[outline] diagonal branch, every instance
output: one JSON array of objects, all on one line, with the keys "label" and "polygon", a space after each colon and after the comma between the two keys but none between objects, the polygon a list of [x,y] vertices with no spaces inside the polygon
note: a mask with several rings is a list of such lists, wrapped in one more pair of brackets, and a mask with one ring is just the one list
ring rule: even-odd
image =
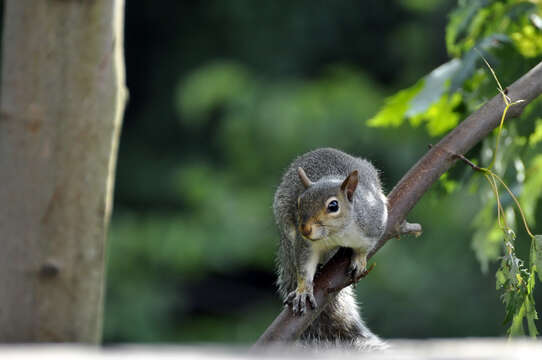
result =
[{"label": "diagonal branch", "polygon": [[[369,259],[391,238],[401,234],[410,232],[417,233],[422,229],[416,224],[409,224],[405,222],[406,216],[422,196],[437,179],[450,168],[458,158],[457,154],[465,154],[499,125],[505,106],[501,94],[498,94],[482,107],[468,117],[436,145],[431,148],[404,176],[394,188],[388,196],[389,213],[387,231],[368,255]],[[332,298],[333,291],[343,288],[351,283],[351,279],[346,274],[350,259],[350,249],[341,249],[323,268],[320,274],[314,280],[314,294],[318,307],[300,316],[294,316],[290,308],[285,308],[277,317],[257,341],[255,345],[259,346],[279,341],[291,341],[297,339],[301,334],[322,311]],[[508,117],[518,117],[522,112],[525,106],[542,93],[542,61],[510,86],[507,93],[512,100],[525,100],[520,104],[511,107],[508,112]]]}]

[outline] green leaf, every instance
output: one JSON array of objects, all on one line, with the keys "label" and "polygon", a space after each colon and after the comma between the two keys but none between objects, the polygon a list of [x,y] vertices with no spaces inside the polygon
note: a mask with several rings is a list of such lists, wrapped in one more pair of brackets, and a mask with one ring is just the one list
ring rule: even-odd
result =
[{"label": "green leaf", "polygon": [[532,148],[533,147],[537,144],[542,141],[542,119],[537,119],[536,122],[535,129],[531,135],[529,137],[529,144]]},{"label": "green leaf", "polygon": [[531,270],[528,277],[526,290],[528,295],[532,295],[534,290],[535,284],[535,276],[532,275],[536,272],[536,268],[533,266],[531,266]]},{"label": "green leaf", "polygon": [[493,57],[489,51],[494,48],[501,46],[502,43],[509,43],[510,39],[506,35],[500,34],[493,34],[480,40],[473,44],[473,48],[467,51],[463,56],[461,60],[461,67],[460,69],[453,78],[450,87],[450,93],[454,93],[463,87],[466,81],[470,79],[475,73],[476,69],[480,67],[480,66],[485,67],[481,58],[480,53],[487,59],[490,64],[498,63],[498,60]]},{"label": "green leaf", "polygon": [[452,95],[444,94],[440,99],[429,107],[426,112],[411,118],[411,125],[416,126],[425,121],[428,133],[432,136],[438,136],[443,134],[457,125],[460,119],[460,114],[454,110],[461,102],[462,98],[459,93],[455,93]]},{"label": "green leaf", "polygon": [[505,15],[513,21],[517,21],[520,20],[527,15],[531,14],[532,12],[536,10],[536,6],[534,3],[530,3],[525,1],[521,1],[519,2],[511,5]]},{"label": "green leaf", "polygon": [[[502,232],[498,225],[496,212],[494,211],[495,207],[495,201],[488,201],[484,207],[473,220],[473,227],[476,229],[473,235],[472,242],[472,247],[478,260],[480,263],[482,272],[487,273],[489,267],[489,263],[498,259],[501,252],[502,236]],[[502,273],[504,277],[506,274]]]},{"label": "green leaf", "polygon": [[536,272],[538,273],[538,277],[541,282],[542,280],[542,235],[535,235],[534,240],[533,238],[535,250],[535,259],[534,263],[536,267]]},{"label": "green leaf", "polygon": [[506,276],[503,271],[504,270],[499,269],[496,273],[496,290],[500,290],[505,286],[506,282]]},{"label": "green leaf", "polygon": [[456,56],[460,54],[461,48],[457,45],[460,42],[469,37],[470,27],[472,22],[478,14],[479,10],[488,4],[488,0],[473,0],[471,1],[459,1],[459,7],[455,10],[454,10],[450,16],[450,20],[446,28],[446,42],[448,50],[450,53]]},{"label": "green leaf", "polygon": [[367,121],[367,125],[373,127],[397,127],[401,125],[410,106],[410,102],[422,89],[424,84],[424,80],[419,80],[414,86],[400,91],[396,94],[386,99],[384,107],[372,118]]},{"label": "green leaf", "polygon": [[379,127],[396,127],[401,125],[405,118],[409,119],[412,126],[416,126],[425,121],[430,136],[438,136],[456,126],[461,116],[453,110],[461,103],[461,96],[458,92],[450,96],[446,93],[450,83],[456,76],[458,72],[463,72],[461,59],[454,59],[437,68],[413,86],[403,90],[386,100],[386,104],[379,113],[368,121],[368,126]]},{"label": "green leaf", "polygon": [[[526,171],[526,178],[519,199],[528,223],[534,224],[536,219],[535,214],[536,207],[539,200],[542,196],[542,155],[536,155],[531,161]],[[538,269],[542,270],[542,268]]]},{"label": "green leaf", "polygon": [[[523,1],[498,1],[472,0],[470,1],[460,1],[460,6],[451,14],[450,21],[446,29],[446,42],[448,51],[455,56],[459,56],[475,47],[481,48],[480,39],[486,38],[497,34],[508,35],[520,33],[522,37],[528,38],[527,42],[530,42],[530,52],[523,53],[523,55],[534,54],[533,50],[537,47],[536,38],[533,37],[534,33],[527,31],[524,35],[523,26],[530,26],[534,28],[529,22],[528,16],[536,11],[536,5]],[[518,50],[522,51],[521,46]]]},{"label": "green leaf", "polygon": [[527,317],[527,321],[529,333],[530,336],[534,338],[535,337],[539,334],[535,324],[535,320],[539,318],[537,317]]},{"label": "green leaf", "polygon": [[442,175],[441,176],[439,180],[440,183],[448,194],[453,192],[459,185],[457,181],[450,179],[449,176],[448,172],[447,172]]},{"label": "green leaf", "polygon": [[525,335],[523,326],[524,310],[523,306],[522,306],[519,312],[513,315],[512,323],[509,329],[509,335],[512,336],[523,336]]},{"label": "green leaf", "polygon": [[[537,312],[535,307],[534,298],[532,294],[526,296],[524,304],[525,312],[525,317],[527,321],[527,325],[530,337],[535,337],[538,335],[538,331],[536,327],[535,322],[538,318]],[[530,276],[532,277],[534,283],[534,276]]]},{"label": "green leaf", "polygon": [[527,283],[527,294],[525,298],[524,304],[525,310],[525,315],[530,336],[535,337],[539,334],[534,321],[538,319],[538,315],[536,310],[534,296],[535,277],[536,267],[531,265],[531,269]]},{"label": "green leaf", "polygon": [[412,117],[424,112],[434,103],[438,101],[449,86],[450,80],[455,76],[457,72],[461,70],[462,64],[460,59],[453,59],[452,60],[440,66],[424,77],[424,85],[422,89],[410,102],[410,106],[406,113],[406,117]]}]

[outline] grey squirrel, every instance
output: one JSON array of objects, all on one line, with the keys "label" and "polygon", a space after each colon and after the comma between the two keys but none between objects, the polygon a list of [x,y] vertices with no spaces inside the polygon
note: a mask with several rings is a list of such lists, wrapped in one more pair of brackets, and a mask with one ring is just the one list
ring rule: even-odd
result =
[{"label": "grey squirrel", "polygon": [[[285,303],[292,306],[293,314],[305,313],[307,305],[317,307],[313,294],[313,279],[318,265],[327,262],[340,247],[353,248],[353,253],[349,270],[350,275],[357,277],[366,270],[367,254],[383,234],[387,223],[387,199],[383,193],[377,170],[367,161],[331,148],[321,148],[299,156],[288,168],[275,194],[273,208],[275,218],[281,238],[277,256],[279,292]],[[384,349],[385,344],[366,327],[358,312],[358,308],[351,286],[340,291],[321,314],[302,335],[301,339],[307,342],[350,344],[358,348]]]}]

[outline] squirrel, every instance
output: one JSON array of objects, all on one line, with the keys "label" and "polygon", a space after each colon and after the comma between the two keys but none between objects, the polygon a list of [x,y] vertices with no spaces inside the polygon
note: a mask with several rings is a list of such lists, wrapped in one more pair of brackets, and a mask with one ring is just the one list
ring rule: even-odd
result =
[{"label": "squirrel", "polygon": [[[313,293],[313,281],[318,265],[324,264],[335,254],[339,247],[352,248],[353,252],[348,272],[355,279],[366,271],[368,253],[384,233],[387,223],[387,199],[383,193],[378,172],[374,166],[366,160],[354,157],[334,148],[320,148],[302,155],[293,161],[285,173],[274,197],[273,210],[280,235],[280,242],[277,258],[279,292],[285,304],[291,306],[294,315],[306,313],[307,304],[313,308],[317,306]],[[350,286],[341,290],[305,332],[301,336],[302,342],[310,342],[351,345],[361,349],[382,349],[386,347],[385,343],[368,329],[359,314],[352,287]]]}]

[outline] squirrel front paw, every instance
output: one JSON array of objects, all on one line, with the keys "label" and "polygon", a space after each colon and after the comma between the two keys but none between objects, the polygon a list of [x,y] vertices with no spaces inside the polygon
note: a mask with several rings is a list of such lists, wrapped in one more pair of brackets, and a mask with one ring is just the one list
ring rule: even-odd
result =
[{"label": "squirrel front paw", "polygon": [[348,275],[351,276],[352,280],[354,283],[360,278],[366,275],[368,271],[367,270],[367,253],[353,253],[348,270]]},{"label": "squirrel front paw", "polygon": [[303,315],[306,311],[306,303],[308,302],[313,310],[317,305],[313,293],[312,287],[306,287],[302,289],[299,288],[289,293],[284,303],[292,306],[292,310],[295,315]]}]

